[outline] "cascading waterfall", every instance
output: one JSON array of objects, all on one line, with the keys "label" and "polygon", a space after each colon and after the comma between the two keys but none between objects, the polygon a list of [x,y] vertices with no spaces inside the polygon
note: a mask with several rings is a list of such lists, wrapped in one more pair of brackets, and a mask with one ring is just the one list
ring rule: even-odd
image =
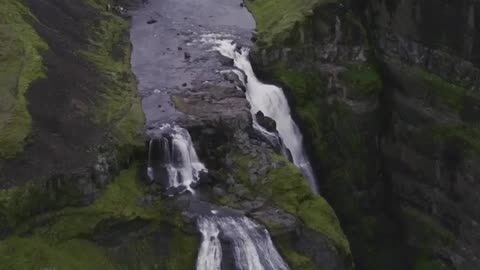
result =
[{"label": "cascading waterfall", "polygon": [[[227,39],[220,39],[215,35],[203,35],[202,42],[217,45],[214,49],[220,52],[224,56],[234,60],[235,67],[243,71],[247,78],[242,75],[238,77],[242,80],[246,87],[246,96],[251,106],[251,110],[254,128],[258,130],[268,138],[275,137],[278,135],[266,130],[256,122],[255,114],[260,111],[266,116],[272,118],[276,122],[279,135],[284,146],[289,150],[294,164],[301,169],[304,175],[308,178],[310,186],[313,192],[318,192],[318,186],[310,163],[304,149],[303,142],[303,137],[298,127],[291,117],[289,105],[282,89],[276,86],[265,84],[259,81],[255,74],[248,58],[249,52],[248,48],[237,49],[237,45],[231,40]],[[284,150],[284,155],[288,152]]]},{"label": "cascading waterfall", "polygon": [[222,254],[221,246],[219,238],[220,233],[222,233],[221,237],[233,245],[233,249],[236,268],[240,270],[288,270],[289,268],[280,255],[273,244],[268,231],[263,227],[256,224],[246,217],[232,217],[226,216],[222,217],[212,216],[207,217],[200,217],[198,221],[198,226],[203,238],[197,261],[197,270],[219,270],[221,266]]},{"label": "cascading waterfall", "polygon": [[194,193],[191,185],[199,181],[201,172],[208,172],[204,165],[204,164],[200,162],[193,145],[190,135],[187,130],[176,125],[165,124],[159,128],[160,138],[151,140],[149,144],[149,153],[147,174],[152,182],[155,179],[152,156],[152,149],[154,146],[153,140],[158,140],[160,149],[163,156],[160,161],[162,167],[166,169],[168,177],[168,188],[173,188],[184,187],[192,193]]}]

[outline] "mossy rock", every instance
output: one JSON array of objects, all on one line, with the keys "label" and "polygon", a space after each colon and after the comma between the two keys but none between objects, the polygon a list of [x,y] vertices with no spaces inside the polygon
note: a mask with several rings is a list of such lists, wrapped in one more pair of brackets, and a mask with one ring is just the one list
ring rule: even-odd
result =
[{"label": "mossy rock", "polygon": [[257,25],[257,27],[261,41],[267,45],[274,45],[280,43],[289,37],[291,31],[295,26],[304,22],[307,17],[313,15],[313,10],[320,6],[335,3],[337,3],[337,0],[299,0],[295,1],[285,0],[247,0],[246,2],[247,6],[255,18]]},{"label": "mossy rock", "polygon": [[12,158],[22,151],[31,132],[32,120],[27,108],[27,101],[25,95],[32,82],[45,77],[45,69],[41,54],[48,49],[47,45],[38,34],[30,23],[36,20],[28,8],[22,1],[6,0],[0,0],[0,23],[0,140],[0,158]]},{"label": "mossy rock", "polygon": [[346,66],[346,70],[342,73],[341,78],[346,84],[349,89],[349,98],[376,97],[382,89],[382,81],[379,74],[373,66],[366,64],[351,64]]}]

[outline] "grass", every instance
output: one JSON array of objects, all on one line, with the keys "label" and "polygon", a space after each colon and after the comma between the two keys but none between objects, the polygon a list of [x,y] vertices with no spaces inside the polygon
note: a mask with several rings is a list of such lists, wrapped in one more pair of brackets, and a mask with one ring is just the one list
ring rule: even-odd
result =
[{"label": "grass", "polygon": [[267,181],[261,188],[263,193],[267,195],[272,201],[287,211],[296,215],[304,222],[305,226],[319,233],[324,236],[344,255],[350,256],[350,248],[349,243],[341,228],[340,224],[334,211],[322,196],[315,195],[311,192],[307,181],[299,169],[287,160],[280,156],[276,156],[276,158],[285,161],[285,165],[276,170],[271,171],[268,176]]},{"label": "grass", "polygon": [[194,268],[200,239],[198,235],[191,235],[184,232],[179,229],[175,229],[173,232],[173,237],[168,248],[169,248],[169,257],[166,269],[169,270],[192,269]]},{"label": "grass", "polygon": [[68,241],[58,245],[52,245],[36,237],[28,238],[12,237],[7,240],[0,242],[0,261],[2,261],[0,269],[9,270],[45,269],[80,270],[84,269],[99,270],[111,270],[115,269],[104,253],[94,243],[84,240],[77,239]]},{"label": "grass", "polygon": [[0,157],[7,158],[12,158],[22,152],[32,128],[32,121],[27,108],[27,101],[25,95],[29,87],[34,81],[45,77],[45,68],[43,64],[41,54],[48,49],[47,45],[35,31],[30,22],[35,21],[35,19],[28,8],[24,5],[22,1],[8,0],[0,0],[0,50]]},{"label": "grass", "polygon": [[342,78],[353,92],[354,96],[362,97],[367,96],[367,97],[377,95],[382,88],[382,82],[380,77],[378,73],[373,66],[366,64],[351,64],[346,66],[346,70],[342,73]]},{"label": "grass", "polygon": [[[98,269],[115,269],[111,261],[106,256],[104,250],[93,242],[89,241],[99,228],[108,229],[105,224],[111,224],[111,221],[118,221],[127,222],[139,219],[160,222],[163,218],[163,206],[160,200],[150,206],[144,206],[140,205],[140,199],[148,193],[138,181],[139,164],[135,164],[128,169],[121,172],[111,184],[109,184],[103,195],[90,206],[77,208],[65,208],[59,211],[47,213],[42,216],[30,217],[34,226],[24,232],[17,231],[16,236],[12,236],[0,242],[0,269],[14,270],[19,269],[63,269],[67,270]],[[14,210],[16,206],[19,213],[26,214],[31,213],[30,208],[43,203],[31,190],[31,186],[20,193],[20,189],[5,191],[0,195],[0,206],[8,205]],[[181,240],[182,234],[175,241]],[[16,223],[19,229],[22,224]],[[31,195],[36,199],[30,199]]]},{"label": "grass", "polygon": [[[270,171],[261,185],[251,186],[249,182],[248,169],[249,162],[255,162],[255,158],[247,155],[237,154],[234,158],[235,164],[235,168],[232,173],[236,179],[250,189],[251,194],[248,194],[253,198],[257,194],[268,199],[274,204],[302,220],[306,227],[317,232],[325,237],[333,244],[342,255],[350,256],[350,249],[348,241],[343,233],[338,220],[333,210],[325,200],[321,196],[315,195],[311,192],[307,181],[299,169],[285,158],[279,155],[273,157],[277,163],[282,164],[279,168]],[[271,230],[276,231],[276,224],[266,224]]]},{"label": "grass", "polygon": [[111,1],[104,0],[84,0],[85,3],[97,9],[100,15],[99,19],[92,22],[87,26],[89,30],[88,46],[79,53],[83,58],[96,67],[103,78],[101,87],[103,90],[100,95],[100,99],[97,104],[98,109],[94,112],[92,116],[98,123],[109,126],[113,133],[119,144],[133,144],[137,145],[143,143],[141,138],[143,129],[144,117],[142,107],[137,91],[137,82],[130,68],[131,45],[128,38],[129,24],[126,20],[112,13],[105,11],[105,5]]},{"label": "grass", "polygon": [[299,253],[292,248],[292,244],[288,236],[284,235],[275,240],[276,246],[280,252],[286,260],[288,264],[292,269],[297,270],[318,270],[318,267],[313,263],[311,259]]},{"label": "grass", "polygon": [[255,18],[259,35],[262,41],[269,45],[279,42],[281,42],[288,36],[295,26],[295,25],[303,22],[307,16],[312,15],[315,8],[322,5],[336,3],[337,0],[265,0],[246,0],[247,6]]}]

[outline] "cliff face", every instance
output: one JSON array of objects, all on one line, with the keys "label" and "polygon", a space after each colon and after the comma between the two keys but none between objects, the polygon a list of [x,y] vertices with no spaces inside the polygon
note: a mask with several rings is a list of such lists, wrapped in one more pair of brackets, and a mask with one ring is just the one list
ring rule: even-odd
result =
[{"label": "cliff face", "polygon": [[[311,155],[315,161],[322,191],[337,213],[351,243],[357,269],[477,269],[479,248],[479,213],[477,209],[479,188],[477,163],[479,156],[478,110],[480,103],[478,96],[479,75],[478,70],[478,21],[479,3],[472,1],[367,1],[338,2],[330,1],[304,1],[304,9],[295,14],[293,9],[279,9],[278,14],[269,13],[269,21],[295,17],[280,34],[265,35],[268,23],[258,25],[259,39],[254,57],[258,70],[263,72],[265,78],[283,84],[312,147]],[[268,0],[247,2],[256,17],[263,17],[262,8]]]}]

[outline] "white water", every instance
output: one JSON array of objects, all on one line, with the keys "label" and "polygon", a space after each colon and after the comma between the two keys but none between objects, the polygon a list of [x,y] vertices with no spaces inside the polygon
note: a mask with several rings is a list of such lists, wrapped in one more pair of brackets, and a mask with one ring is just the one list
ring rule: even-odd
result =
[{"label": "white water", "polygon": [[[200,172],[207,172],[207,170],[203,163],[200,162],[193,145],[190,135],[187,130],[175,125],[173,126],[166,124],[161,126],[159,131],[162,136],[159,141],[162,143],[163,159],[163,165],[166,169],[168,174],[168,188],[175,187],[184,186],[193,193],[191,185],[199,180]],[[152,142],[150,142],[148,171],[147,172],[151,180],[153,180],[153,171],[151,162]]]},{"label": "white water", "polygon": [[239,270],[288,270],[289,268],[280,255],[272,243],[269,233],[265,228],[254,223],[246,217],[201,217],[198,222],[198,226],[203,238],[197,261],[197,270],[215,270],[220,269],[222,257],[221,245],[218,237],[220,232],[225,240],[231,242],[233,249],[236,268]]},{"label": "white water", "polygon": [[202,42],[216,44],[214,49],[220,52],[224,56],[234,60],[234,65],[245,73],[247,78],[244,78],[243,74],[239,77],[244,83],[247,89],[246,96],[251,106],[251,111],[253,118],[253,126],[268,138],[276,137],[277,135],[266,130],[257,123],[255,115],[258,111],[262,111],[264,115],[270,117],[276,122],[279,135],[285,147],[290,151],[294,164],[301,169],[304,175],[308,178],[310,186],[313,192],[318,192],[318,188],[312,168],[304,149],[303,144],[303,137],[298,127],[292,119],[288,102],[284,94],[282,89],[276,86],[265,84],[259,81],[254,73],[250,62],[248,58],[249,50],[243,47],[240,52],[236,49],[236,45],[232,40],[224,39],[220,39],[216,36],[208,35],[204,35]]},{"label": "white water", "polygon": [[198,220],[198,228],[202,235],[203,240],[202,241],[197,260],[197,270],[221,270],[222,252],[221,245],[220,241],[218,237],[220,232],[219,228],[217,227],[215,223],[206,218],[202,218]]}]

